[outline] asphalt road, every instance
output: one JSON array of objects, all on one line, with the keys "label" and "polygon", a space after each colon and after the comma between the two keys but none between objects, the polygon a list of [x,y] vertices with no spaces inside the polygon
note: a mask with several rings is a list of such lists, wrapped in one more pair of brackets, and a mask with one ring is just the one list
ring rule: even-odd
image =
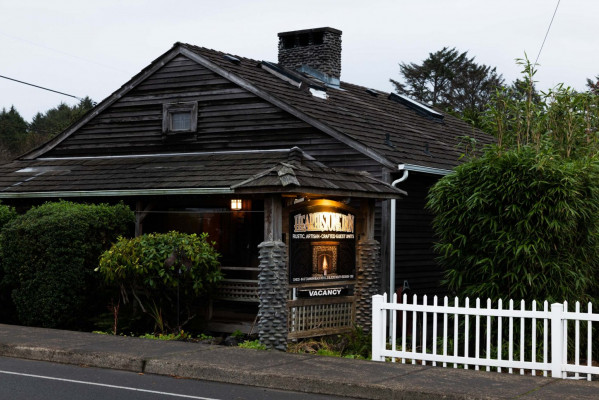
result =
[{"label": "asphalt road", "polygon": [[339,397],[334,397],[282,391],[245,386],[209,382],[153,375],[138,374],[130,372],[76,366],[0,357],[0,399],[25,400],[73,399],[82,400],[108,399],[113,400],[193,399],[198,400],[241,400],[245,399],[260,400],[295,400],[304,399],[308,400],[343,399]]}]

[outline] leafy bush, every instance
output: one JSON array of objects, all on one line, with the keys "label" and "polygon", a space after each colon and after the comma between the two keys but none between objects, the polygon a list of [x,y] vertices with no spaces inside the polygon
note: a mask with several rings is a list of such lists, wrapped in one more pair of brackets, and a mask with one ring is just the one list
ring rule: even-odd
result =
[{"label": "leafy bush", "polygon": [[50,327],[82,327],[95,309],[100,293],[100,281],[93,272],[99,256],[117,236],[126,233],[132,226],[134,216],[130,209],[122,204],[112,206],[104,204],[90,205],[62,201],[55,203],[48,203],[31,209],[23,215],[19,216],[4,226],[1,235],[3,268],[5,272],[4,283],[12,288],[12,297],[20,322],[27,325]]},{"label": "leafy bush", "polygon": [[441,179],[430,191],[428,207],[435,213],[434,225],[439,241],[435,248],[440,255],[440,261],[447,268],[446,284],[460,296],[521,299],[558,301],[569,300],[588,301],[597,286],[599,254],[599,163],[593,158],[568,159],[546,152],[538,152],[531,144],[519,148],[502,152],[488,151],[481,157],[456,168],[455,172]]},{"label": "leafy bush", "polygon": [[[0,263],[0,304],[2,305],[0,308],[0,322],[9,323],[14,323],[17,321],[14,306],[11,299],[9,286],[3,283],[4,271]],[[0,205],[0,229],[13,219],[17,217],[17,213],[13,207],[1,204]]]},{"label": "leafy bush", "polygon": [[218,259],[219,255],[209,241],[206,233],[199,235],[171,232],[164,234],[148,234],[132,239],[120,237],[116,243],[101,256],[98,271],[105,281],[120,286],[124,304],[132,303],[133,298],[141,311],[153,318],[157,329],[162,332],[168,327],[174,328],[173,320],[177,317],[178,310],[174,309],[177,295],[183,298],[183,305],[187,320],[193,318],[194,304],[199,296],[206,294],[222,279]]},{"label": "leafy bush", "polygon": [[0,205],[0,229],[5,225],[12,220],[17,217],[17,213],[14,207],[1,204]]},{"label": "leafy bush", "polygon": [[599,128],[599,97],[591,92],[578,92],[561,84],[546,92],[536,93],[534,77],[536,71],[533,64],[526,58],[517,62],[522,66],[523,78],[513,86],[498,91],[485,114],[485,128],[497,138],[497,145],[486,148],[482,156],[456,168],[455,172],[441,179],[429,193],[428,208],[435,214],[433,223],[439,242],[435,247],[440,256],[440,261],[447,269],[446,282],[449,288],[461,296],[559,301],[568,300],[599,300],[599,235]]}]

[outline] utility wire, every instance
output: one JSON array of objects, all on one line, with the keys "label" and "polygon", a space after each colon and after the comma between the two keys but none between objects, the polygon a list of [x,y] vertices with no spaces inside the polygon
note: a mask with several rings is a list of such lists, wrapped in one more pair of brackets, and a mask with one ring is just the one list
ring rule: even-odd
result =
[{"label": "utility wire", "polygon": [[541,46],[539,52],[535,61],[534,65],[537,65],[537,62],[539,58],[544,45],[547,38],[554,19],[561,0],[558,0],[553,15],[546,33]]},{"label": "utility wire", "polygon": [[85,62],[93,64],[120,72],[124,74],[131,74],[128,72],[114,67],[114,66],[101,63],[94,61],[75,55],[50,47],[41,44],[19,37],[14,36],[6,33],[7,32],[0,31],[0,35],[1,35],[14,40],[23,42],[33,46],[38,47],[50,51]]},{"label": "utility wire", "polygon": [[56,93],[71,97],[77,99],[81,101],[83,101],[83,99],[79,97],[62,92],[47,88],[33,84],[15,79],[8,77],[0,75],[0,78],[2,78],[13,81],[23,84],[31,86],[45,90]]}]

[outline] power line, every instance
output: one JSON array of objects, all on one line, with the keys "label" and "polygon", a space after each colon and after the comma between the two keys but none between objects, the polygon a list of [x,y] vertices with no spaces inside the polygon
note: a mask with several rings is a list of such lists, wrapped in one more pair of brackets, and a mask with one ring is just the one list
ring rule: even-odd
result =
[{"label": "power line", "polygon": [[541,46],[539,52],[535,61],[534,65],[537,65],[537,62],[539,58],[544,45],[548,35],[554,19],[561,0],[558,0],[553,15],[546,33]]},{"label": "power line", "polygon": [[93,64],[120,72],[124,74],[131,74],[128,72],[114,67],[114,66],[101,63],[91,60],[75,55],[50,47],[22,38],[7,34],[7,33],[0,31],[0,35],[7,37],[14,40],[23,42],[28,44],[34,46],[50,51],[85,62]]},{"label": "power line", "polygon": [[83,101],[83,99],[79,97],[62,92],[47,88],[33,84],[15,79],[8,77],[0,75],[0,78],[2,78],[13,81],[23,84],[35,87],[41,89],[60,94],[67,96]]}]

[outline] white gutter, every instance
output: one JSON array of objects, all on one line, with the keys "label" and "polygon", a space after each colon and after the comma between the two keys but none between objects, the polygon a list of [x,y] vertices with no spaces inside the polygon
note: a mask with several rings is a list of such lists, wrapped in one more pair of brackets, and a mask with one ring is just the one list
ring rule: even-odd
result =
[{"label": "white gutter", "polygon": [[454,171],[451,170],[443,169],[410,164],[399,164],[398,167],[399,170],[404,170],[408,171],[419,172],[436,175],[447,175]]},{"label": "white gutter", "polygon": [[39,161],[51,161],[74,160],[101,160],[124,159],[153,158],[171,157],[192,156],[228,155],[237,154],[258,154],[278,152],[288,152],[298,147],[295,147],[291,149],[277,149],[255,150],[241,150],[233,151],[211,152],[198,152],[176,153],[165,153],[143,154],[121,155],[93,156],[50,157],[42,157],[33,159]]}]

